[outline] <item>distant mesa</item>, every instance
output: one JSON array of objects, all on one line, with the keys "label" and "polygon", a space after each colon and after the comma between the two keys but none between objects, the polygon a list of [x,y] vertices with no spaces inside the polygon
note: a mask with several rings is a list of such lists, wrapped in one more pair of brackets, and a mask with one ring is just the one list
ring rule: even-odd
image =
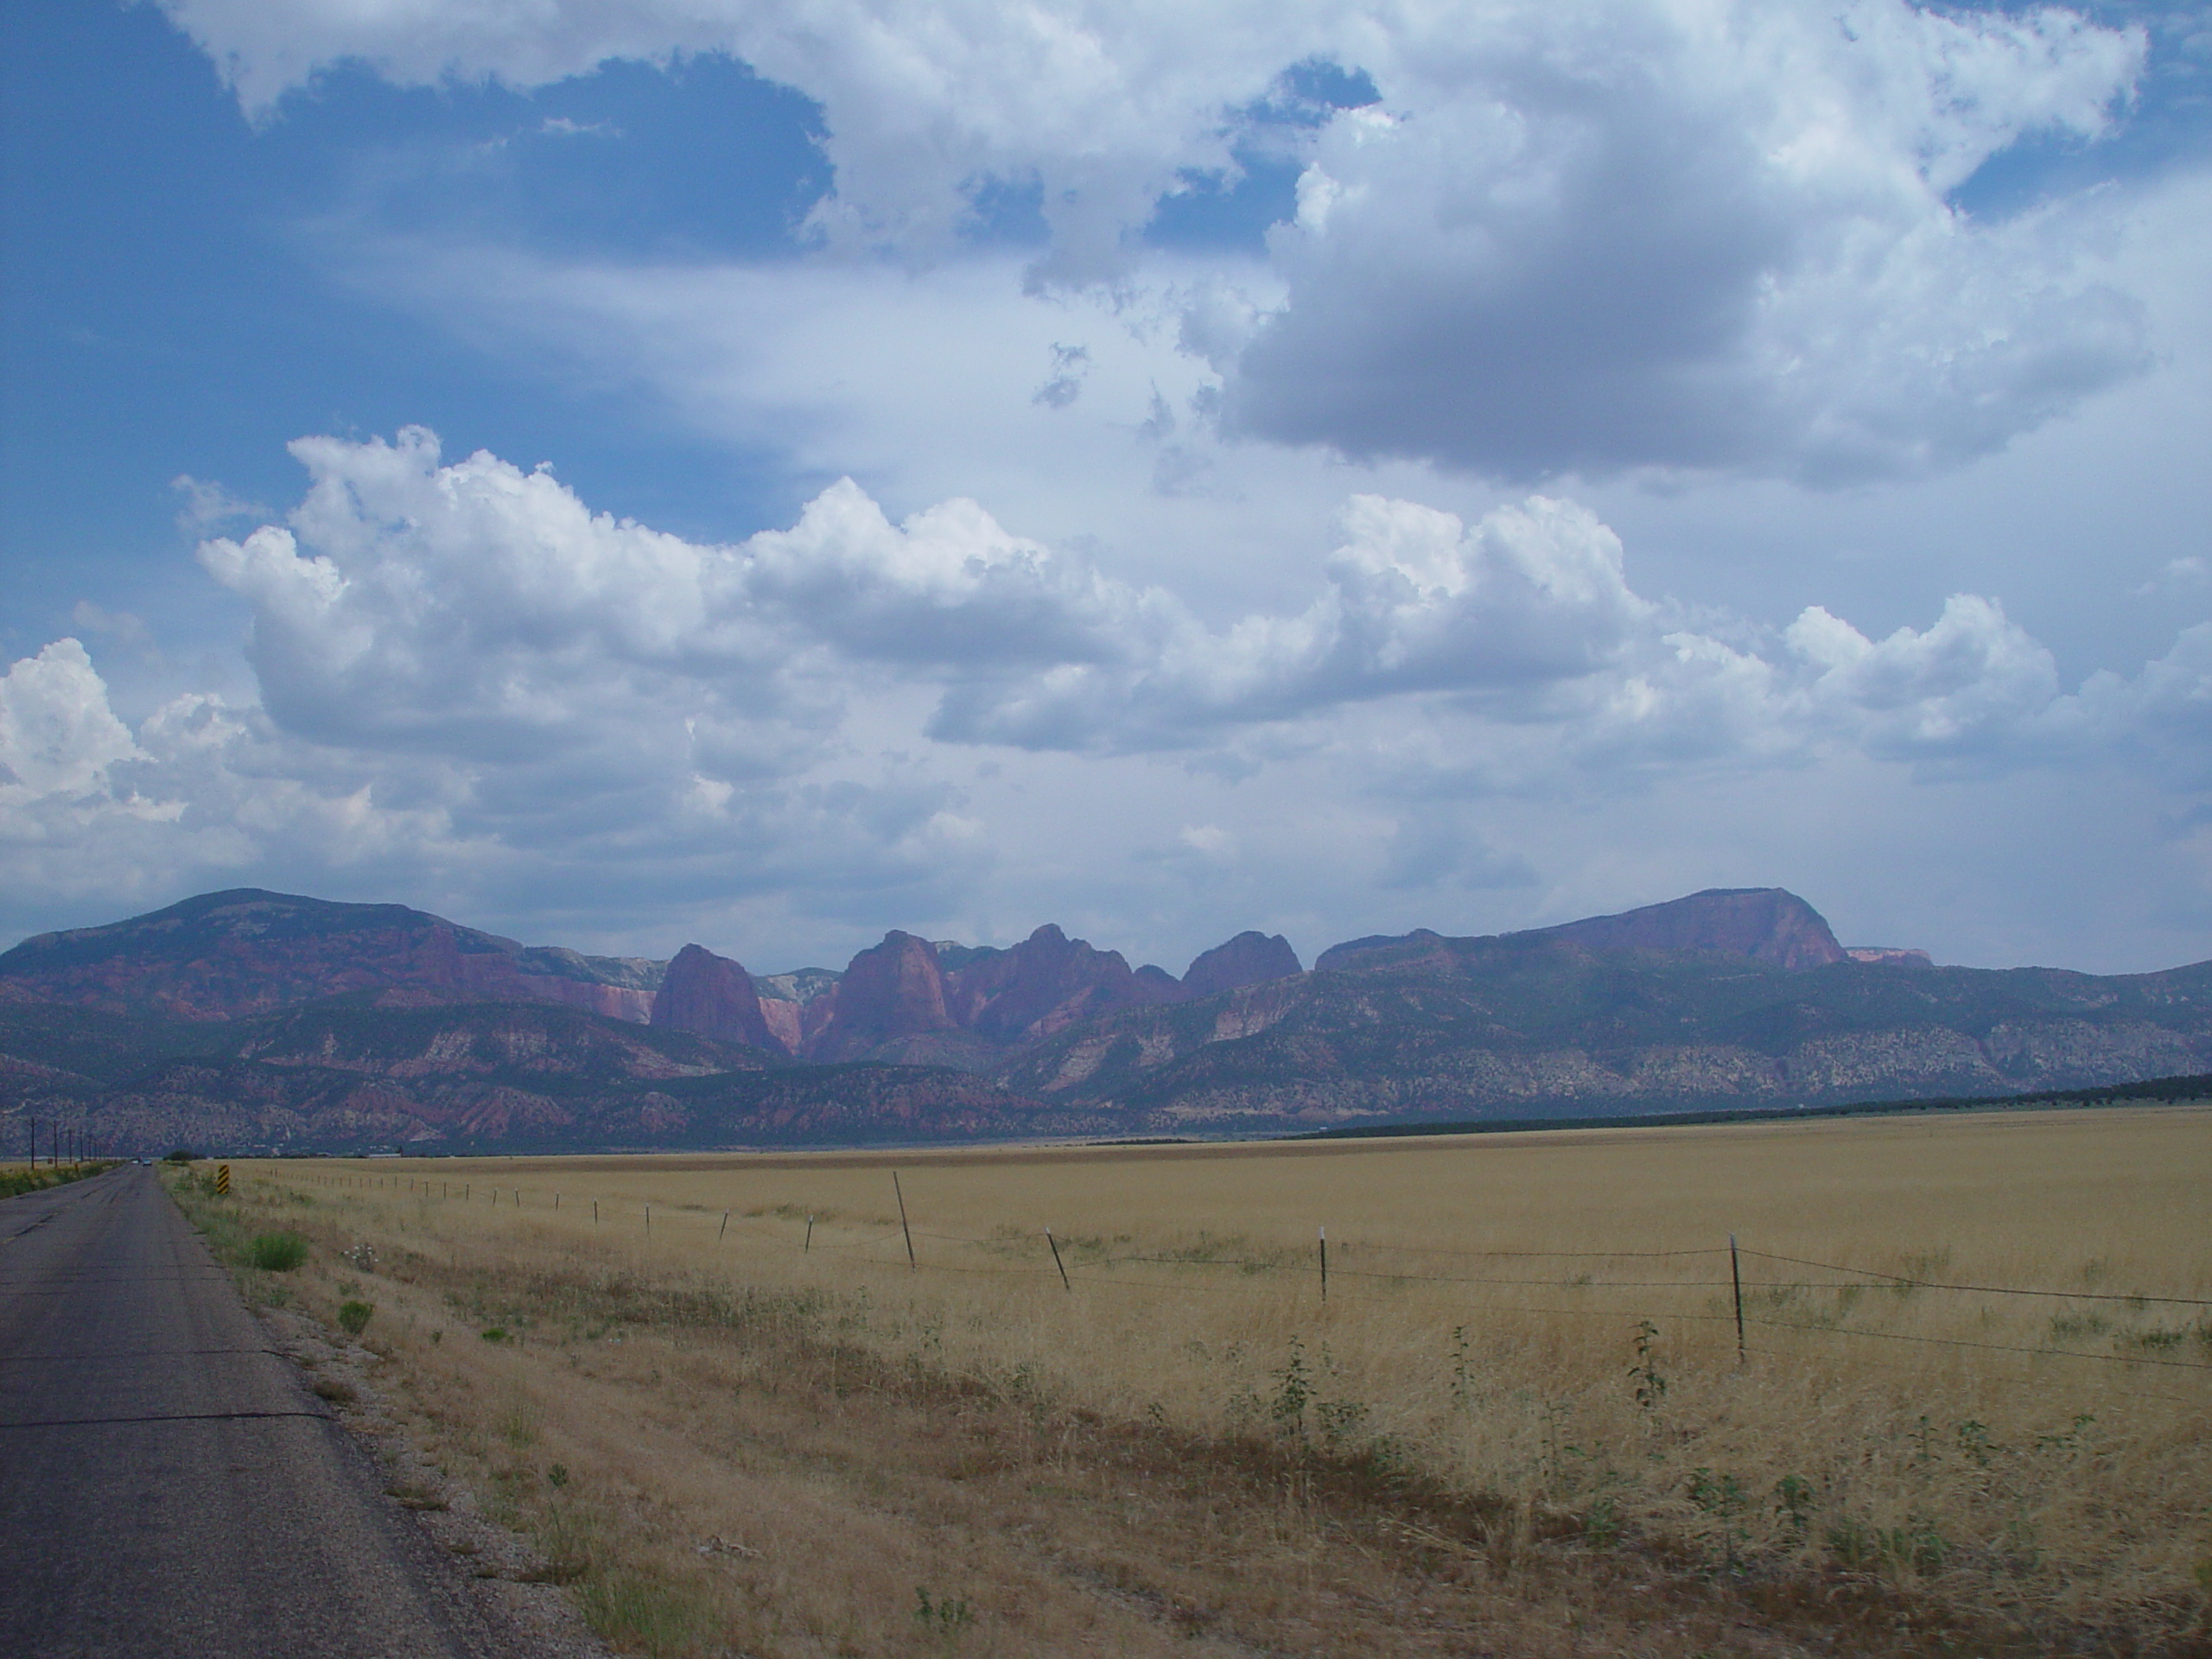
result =
[{"label": "distant mesa", "polygon": [[1827,965],[1847,959],[1826,920],[1804,900],[1781,888],[1754,889],[1708,889],[1681,899],[1536,931],[1541,936],[1600,950],[1650,950],[1673,951],[1709,951],[1741,956],[1790,971]]},{"label": "distant mesa", "polygon": [[76,1005],[193,1021],[228,1021],[327,996],[402,988],[452,998],[554,1002],[642,1024],[647,1021],[664,964],[642,959],[593,957],[560,948],[531,948],[400,905],[348,904],[253,889],[238,889],[197,896],[155,912],[110,925],[37,936],[0,956],[0,976],[18,988]]},{"label": "distant mesa", "polygon": [[1187,997],[1197,998],[1297,976],[1305,970],[1296,953],[1284,937],[1247,931],[1197,957],[1181,980],[1181,990]]},{"label": "distant mesa", "polygon": [[[1498,938],[1520,942],[1552,941],[1600,950],[1637,950],[1675,952],[1710,952],[1742,957],[1789,970],[1825,966],[1847,959],[1825,919],[1804,900],[1782,888],[1709,889],[1680,899]],[[1398,936],[1371,936],[1332,946],[1316,961],[1316,970],[1333,970],[1384,957],[1395,964],[1421,953],[1443,960],[1447,941],[1428,928]]]}]

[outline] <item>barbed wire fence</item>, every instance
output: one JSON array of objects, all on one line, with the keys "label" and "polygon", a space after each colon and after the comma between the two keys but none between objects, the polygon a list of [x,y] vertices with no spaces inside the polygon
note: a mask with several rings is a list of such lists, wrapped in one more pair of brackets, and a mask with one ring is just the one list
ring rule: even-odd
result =
[{"label": "barbed wire fence", "polygon": [[[1317,1229],[1315,1255],[1307,1262],[1283,1250],[1268,1255],[1218,1255],[1192,1251],[1102,1253],[1084,1243],[1076,1260],[1063,1260],[1059,1246],[1079,1243],[1050,1231],[1005,1230],[978,1237],[901,1225],[860,1239],[817,1240],[814,1212],[797,1243],[754,1227],[740,1235],[741,1243],[846,1257],[898,1243],[907,1272],[1056,1281],[1071,1295],[1077,1288],[1247,1294],[1249,1286],[1133,1278],[1110,1271],[1128,1265],[1232,1271],[1247,1278],[1276,1274],[1313,1283],[1317,1301],[1326,1301],[1331,1279],[1390,1287],[1726,1293],[1732,1304],[1726,1313],[1669,1312],[1670,1319],[1736,1325],[1739,1358],[1755,1351],[1742,1339],[1746,1328],[2188,1372],[2212,1373],[2212,1363],[2164,1357],[1878,1331],[1834,1322],[1777,1319],[1752,1309],[1802,1293],[1924,1292],[2209,1312],[2212,1300],[2125,1290],[2089,1290],[1955,1282],[1765,1251],[1737,1244],[1662,1250],[1526,1250],[1394,1244],[1338,1238],[1332,1266],[1325,1229]],[[560,1214],[563,1202],[590,1206],[595,1228],[634,1222],[644,1239],[654,1234],[653,1205],[535,1187],[396,1173],[334,1171],[290,1173],[283,1179],[416,1196],[430,1202],[504,1206],[518,1217],[528,1211],[527,1194],[546,1215]],[[1393,1255],[1455,1258],[1462,1262],[1726,1262],[1726,1276],[1600,1279],[1592,1270],[1550,1279],[1345,1266],[1345,1260]],[[915,1240],[1001,1252],[1033,1243],[1039,1256],[1033,1264],[982,1265],[924,1259]],[[671,1224],[712,1228],[716,1245],[727,1243],[733,1210],[662,1205],[659,1225],[664,1237]],[[1516,1304],[1491,1311],[1568,1318],[1620,1318],[1620,1309]],[[1824,1273],[1825,1279],[1743,1277],[1745,1261]],[[2198,1341],[2212,1349],[2212,1316],[2197,1325]],[[876,1257],[870,1264],[896,1269],[901,1257]]]}]

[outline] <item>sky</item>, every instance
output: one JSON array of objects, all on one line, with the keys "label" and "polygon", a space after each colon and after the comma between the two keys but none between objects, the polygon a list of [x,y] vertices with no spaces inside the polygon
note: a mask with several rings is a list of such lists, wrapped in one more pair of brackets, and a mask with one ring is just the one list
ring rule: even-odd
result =
[{"label": "sky", "polygon": [[2145,971],[2212,953],[2212,3],[1916,7],[1896,0],[16,0],[0,13],[0,944],[239,885],[413,905],[531,942],[662,957],[694,940],[766,972],[842,961],[889,929],[1004,945],[1046,922],[1170,970],[1243,928],[1285,933],[1305,957],[1364,933],[1505,931],[1725,887],[1789,887],[1855,944],[1921,947],[1947,963]]}]

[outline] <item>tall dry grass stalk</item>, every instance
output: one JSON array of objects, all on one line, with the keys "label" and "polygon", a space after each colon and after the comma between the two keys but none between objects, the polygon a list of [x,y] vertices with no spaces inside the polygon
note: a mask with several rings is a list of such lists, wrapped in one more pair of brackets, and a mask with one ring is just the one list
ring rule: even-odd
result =
[{"label": "tall dry grass stalk", "polygon": [[[575,1351],[646,1322],[726,1331],[834,1366],[838,1354],[1042,1415],[1153,1430],[1185,1446],[1252,1445],[1389,1490],[1457,1495],[1481,1511],[1492,1567],[1535,1551],[1627,1552],[1725,1580],[1886,1586],[1916,1605],[2041,1639],[2069,1629],[2149,1645],[2196,1640],[2212,1584],[2212,1112],[2172,1109],[1506,1135],[1448,1141],[859,1154],[289,1162],[253,1166],[253,1191],[442,1293],[448,1316]],[[1741,1239],[1746,1351],[1739,1363],[1726,1238]],[[919,1270],[910,1269],[889,1172],[899,1171]],[[536,1409],[507,1401],[497,1417],[512,1441]],[[1319,1243],[1326,1227],[1330,1279],[1322,1301]]]}]

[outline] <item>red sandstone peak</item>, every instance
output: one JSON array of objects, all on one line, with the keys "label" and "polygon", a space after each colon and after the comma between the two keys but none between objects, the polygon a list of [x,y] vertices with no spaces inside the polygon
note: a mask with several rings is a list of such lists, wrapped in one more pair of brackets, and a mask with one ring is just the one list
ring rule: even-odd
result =
[{"label": "red sandstone peak", "polygon": [[954,976],[950,1003],[961,1026],[995,1043],[1015,1043],[1051,1034],[1076,1021],[1108,1010],[1164,1000],[1152,982],[1141,983],[1119,952],[1097,950],[1084,939],[1070,939],[1058,925],[1046,923],[1015,948],[978,961]]},{"label": "red sandstone peak", "polygon": [[669,964],[652,1005],[650,1023],[655,1027],[679,1029],[720,1042],[745,1044],[786,1052],[790,1047],[771,1029],[750,976],[741,964],[695,944],[686,944]]},{"label": "red sandstone peak", "polygon": [[1304,970],[1295,951],[1283,937],[1248,931],[1201,954],[1192,963],[1181,982],[1186,993],[1194,998],[1296,976]]},{"label": "red sandstone peak", "polygon": [[[946,1006],[945,986],[932,945],[914,935],[894,930],[878,945],[855,957],[834,992],[807,1005],[808,1058],[824,1061],[860,1058],[896,1038],[959,1028]],[[815,1026],[815,1008],[829,1004],[823,1024]]]}]

